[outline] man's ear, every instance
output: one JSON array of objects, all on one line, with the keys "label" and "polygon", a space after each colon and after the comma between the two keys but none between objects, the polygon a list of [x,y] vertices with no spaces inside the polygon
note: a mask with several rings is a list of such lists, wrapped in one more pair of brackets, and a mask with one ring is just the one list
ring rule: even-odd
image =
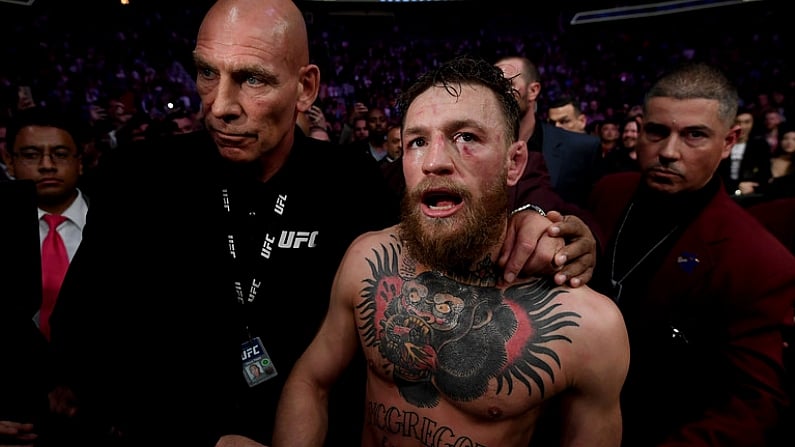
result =
[{"label": "man's ear", "polygon": [[513,186],[518,183],[525,169],[528,159],[528,154],[527,143],[524,141],[516,141],[508,148],[508,157],[507,182],[508,186]]},{"label": "man's ear", "polygon": [[587,125],[587,117],[585,114],[581,113],[581,114],[576,117],[576,118],[580,123],[583,130],[583,132]]},{"label": "man's ear", "polygon": [[320,72],[318,66],[314,64],[309,64],[301,68],[299,73],[298,94],[297,108],[299,112],[305,112],[310,109],[318,96],[320,84]]},{"label": "man's ear", "polygon": [[536,100],[539,95],[541,91],[541,82],[534,81],[527,84],[527,93],[528,99],[532,101],[536,101]]},{"label": "man's ear", "polygon": [[739,125],[735,124],[731,128],[725,138],[724,142],[724,146],[721,155],[721,159],[727,158],[731,153],[732,148],[737,142],[741,133],[741,129]]}]

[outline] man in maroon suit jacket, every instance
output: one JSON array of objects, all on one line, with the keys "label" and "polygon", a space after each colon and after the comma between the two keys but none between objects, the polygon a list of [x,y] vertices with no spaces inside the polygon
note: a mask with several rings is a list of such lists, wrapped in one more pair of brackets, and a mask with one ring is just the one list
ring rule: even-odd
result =
[{"label": "man in maroon suit jacket", "polygon": [[733,124],[738,102],[736,90],[718,70],[698,64],[679,68],[660,79],[647,94],[644,106],[645,121],[638,140],[638,158],[642,173],[623,173],[606,176],[594,188],[590,207],[608,239],[605,259],[598,263],[592,286],[618,301],[628,328],[631,351],[629,374],[622,393],[625,446],[736,446],[752,447],[785,445],[780,427],[792,424],[783,419],[789,400],[783,364],[785,327],[792,325],[795,294],[795,259],[788,249],[728,196],[716,171],[738,137],[740,127]]}]

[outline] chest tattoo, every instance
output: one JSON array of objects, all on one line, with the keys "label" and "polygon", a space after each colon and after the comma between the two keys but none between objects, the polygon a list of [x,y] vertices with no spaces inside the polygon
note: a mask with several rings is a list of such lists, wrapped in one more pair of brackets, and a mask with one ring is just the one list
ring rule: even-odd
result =
[{"label": "chest tattoo", "polygon": [[563,327],[578,327],[579,314],[561,310],[557,296],[566,292],[557,288],[548,278],[536,279],[503,289],[466,284],[434,271],[412,274],[406,266],[399,267],[400,244],[390,244],[368,258],[372,276],[363,280],[362,301],[356,308],[362,321],[360,328],[366,347],[377,348],[401,395],[408,402],[419,407],[435,407],[443,394],[449,399],[464,402],[473,401],[485,395],[492,380],[496,380],[496,393],[512,394],[515,382],[523,384],[530,396],[534,384],[543,398],[545,390],[544,374],[554,383],[556,369],[560,367],[559,353],[549,347],[549,343],[560,340],[571,343],[571,339],[559,333]]}]

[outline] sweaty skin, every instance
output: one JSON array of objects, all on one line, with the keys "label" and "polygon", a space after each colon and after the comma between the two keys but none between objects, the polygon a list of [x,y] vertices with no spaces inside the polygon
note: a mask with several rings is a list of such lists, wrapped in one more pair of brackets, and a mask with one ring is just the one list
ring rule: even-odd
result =
[{"label": "sweaty skin", "polygon": [[[284,386],[277,413],[273,447],[322,446],[328,428],[328,391],[361,347],[368,365],[362,446],[464,446],[527,447],[546,402],[556,397],[561,409],[562,445],[619,446],[621,434],[619,397],[628,365],[628,341],[620,312],[612,301],[587,287],[557,286],[551,278],[531,277],[503,285],[497,260],[508,229],[506,190],[520,178],[527,160],[526,144],[507,131],[506,115],[511,113],[511,90],[501,73],[487,63],[483,75],[499,86],[461,83],[425,86],[410,102],[403,125],[405,193],[400,224],[359,236],[349,247],[335,276],[328,313],[313,341],[296,364]],[[458,66],[451,76],[463,73]]]}]

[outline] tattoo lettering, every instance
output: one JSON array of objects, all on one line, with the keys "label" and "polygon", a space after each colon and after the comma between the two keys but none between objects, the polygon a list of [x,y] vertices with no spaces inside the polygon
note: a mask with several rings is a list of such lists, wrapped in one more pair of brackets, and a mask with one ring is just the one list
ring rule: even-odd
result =
[{"label": "tattoo lettering", "polygon": [[419,415],[415,412],[405,411],[395,407],[388,407],[378,402],[368,402],[366,412],[366,424],[372,425],[382,431],[390,434],[418,440],[425,446],[432,447],[487,447],[474,441],[468,437],[457,434],[448,426],[438,426],[437,421]]},{"label": "tattoo lettering", "polygon": [[497,392],[512,393],[515,380],[524,384],[531,395],[534,382],[543,398],[545,388],[542,373],[554,381],[553,361],[560,368],[560,357],[547,344],[558,339],[571,343],[569,338],[558,333],[561,328],[580,325],[574,320],[581,317],[577,313],[559,310],[555,297],[562,293],[549,279],[538,279],[504,289],[463,284],[435,271],[425,272],[413,277],[398,275],[398,262],[400,247],[390,243],[388,247],[382,245],[380,253],[374,249],[374,259],[368,259],[372,274],[361,293],[362,301],[357,308],[363,322],[360,327],[366,346],[378,348],[402,397],[408,402],[419,407],[434,408],[442,396],[464,403],[484,396],[492,379],[497,381]]}]

